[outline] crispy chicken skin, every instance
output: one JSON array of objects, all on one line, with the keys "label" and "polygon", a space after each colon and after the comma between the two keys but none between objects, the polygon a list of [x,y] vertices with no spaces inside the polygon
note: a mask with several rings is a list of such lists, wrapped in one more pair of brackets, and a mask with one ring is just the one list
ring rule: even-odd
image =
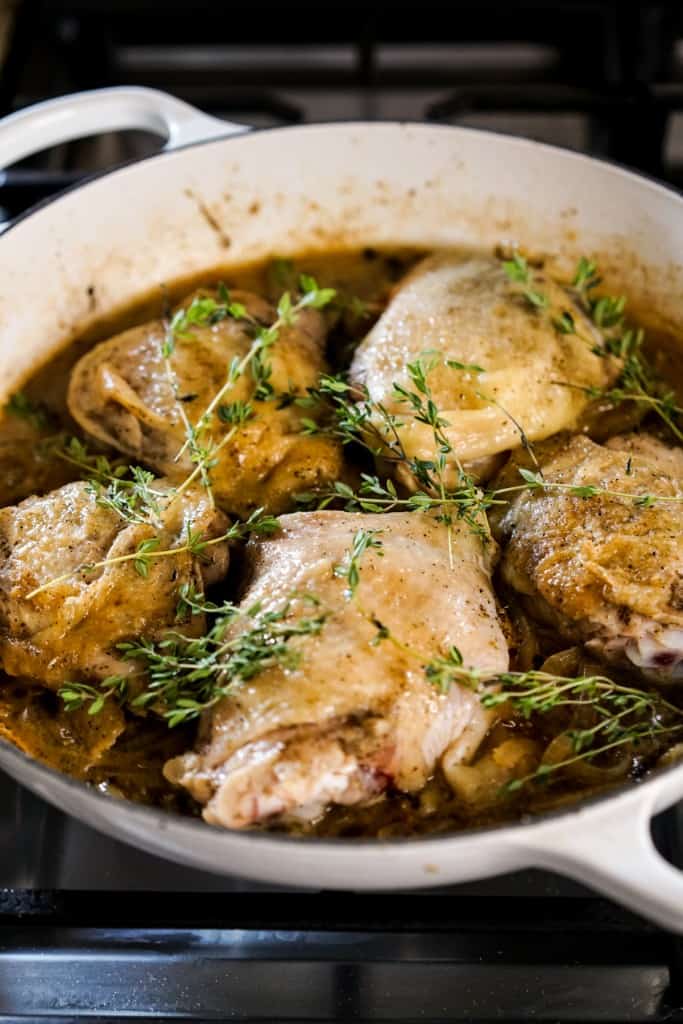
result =
[{"label": "crispy chicken skin", "polygon": [[[206,548],[206,562],[187,552],[149,560],[147,576],[139,575],[132,560],[114,563],[89,574],[75,572],[29,599],[28,595],[49,581],[89,564],[130,554],[146,538],[159,537],[158,551],[184,545],[190,528],[208,539],[221,536],[229,524],[225,514],[212,508],[204,491],[192,487],[163,512],[160,526],[127,523],[115,512],[97,504],[87,484],[75,481],[43,497],[30,497],[16,506],[0,510],[0,667],[9,675],[26,677],[56,688],[68,680],[97,681],[113,674],[131,674],[135,666],[123,660],[115,645],[130,638],[157,638],[175,624],[178,591],[184,582],[201,589],[204,583],[214,582],[227,571],[228,551],[225,542]],[[204,626],[201,616],[195,616],[189,627],[200,633]]]},{"label": "crispy chicken skin", "polygon": [[[442,360],[429,374],[428,381],[442,417],[449,424],[443,429],[459,460],[483,468],[493,455],[520,446],[520,425],[530,440],[540,440],[574,424],[589,400],[578,390],[553,384],[557,380],[583,386],[607,386],[616,374],[613,360],[600,357],[590,349],[601,340],[596,329],[572,301],[566,291],[544,275],[536,275],[534,287],[542,290],[548,301],[548,309],[540,313],[520,294],[520,286],[510,281],[501,263],[493,259],[468,259],[445,253],[425,257],[400,285],[389,306],[356,351],[351,370],[353,380],[367,387],[371,400],[381,403],[405,423],[399,434],[409,455],[427,459],[433,458],[432,427],[411,417],[405,405],[397,402],[392,384],[413,388],[406,366],[425,353]],[[552,326],[552,317],[570,311],[578,333],[562,334]],[[449,367],[444,360],[481,368],[485,372]]]},{"label": "crispy chicken skin", "polygon": [[[167,763],[166,777],[186,788],[204,807],[205,820],[235,829],[270,820],[315,820],[330,803],[349,805],[370,801],[391,785],[409,793],[421,789],[446,749],[454,761],[473,757],[492,720],[472,690],[454,684],[445,695],[425,678],[424,662],[456,645],[466,665],[495,673],[508,667],[508,652],[497,614],[489,576],[495,543],[484,544],[463,523],[453,527],[453,568],[449,563],[446,529],[433,515],[409,513],[367,514],[325,511],[282,516],[280,532],[270,539],[252,539],[247,547],[251,581],[241,603],[246,609],[261,601],[264,611],[275,610],[291,599],[290,618],[312,614],[304,595],[314,595],[327,618],[319,634],[297,637],[298,665],[270,667],[226,697],[203,717],[196,750]],[[334,568],[344,564],[358,529],[377,530],[381,549],[369,548],[363,556],[355,600]],[[401,643],[377,637],[380,623]]]},{"label": "crispy chicken skin", "polygon": [[[558,629],[570,642],[580,641],[603,660],[638,670],[657,683],[683,679],[683,503],[658,501],[649,507],[636,505],[629,499],[601,495],[582,499],[565,493],[520,491],[492,525],[504,548],[501,569],[504,580],[524,596],[529,612]],[[572,486],[593,486],[635,495],[683,496],[683,450],[671,448],[647,434],[613,438],[605,447],[582,436],[566,437],[535,448],[545,480]],[[529,465],[527,457],[513,457],[497,482],[502,487],[519,484],[518,466]]]},{"label": "crispy chicken skin", "polygon": [[[194,326],[189,337],[177,337],[170,364],[177,383],[177,397],[167,375],[161,350],[166,330],[161,320],[135,327],[100,344],[78,362],[71,376],[68,400],[71,414],[87,433],[142,462],[177,483],[195,469],[188,452],[177,458],[186,438],[183,414],[195,425],[223,385],[232,359],[241,360],[253,344],[253,331],[247,321],[228,318],[211,326]],[[220,507],[243,518],[258,506],[276,514],[291,506],[291,496],[337,478],[342,465],[339,445],[327,438],[303,435],[300,419],[316,414],[279,399],[253,402],[253,379],[248,370],[235,382],[222,404],[251,401],[256,415],[241,426],[217,456],[217,463],[211,470],[214,491]],[[277,395],[305,394],[307,388],[316,385],[324,364],[325,321],[316,310],[303,310],[294,325],[282,328],[268,356],[273,369],[269,381]],[[252,293],[234,291],[232,300],[243,303],[252,318],[263,324],[271,324],[277,316],[272,306]],[[200,441],[219,444],[233,427],[215,415]],[[216,293],[203,289],[195,295],[216,297]],[[187,309],[195,296],[189,296],[182,305]]]}]

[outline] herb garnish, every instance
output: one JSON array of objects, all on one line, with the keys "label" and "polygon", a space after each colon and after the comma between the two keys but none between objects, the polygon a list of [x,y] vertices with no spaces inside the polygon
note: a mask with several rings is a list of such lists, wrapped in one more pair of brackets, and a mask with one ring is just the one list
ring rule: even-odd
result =
[{"label": "herb garnish", "polygon": [[44,404],[32,401],[23,391],[18,391],[10,396],[4,407],[4,411],[8,414],[25,420],[32,424],[37,430],[43,430],[53,422],[52,414]]},{"label": "herb garnish", "polygon": [[[301,296],[294,302],[289,291],[283,292],[277,305],[277,317],[271,325],[265,326],[249,314],[243,304],[232,302],[225,286],[219,286],[220,304],[209,298],[195,298],[187,310],[179,310],[168,324],[162,350],[166,376],[177,402],[185,433],[185,440],[175,457],[177,462],[187,450],[195,468],[180,488],[180,493],[199,476],[204,487],[212,498],[210,471],[217,464],[220,451],[232,440],[238,428],[256,414],[251,401],[268,401],[275,396],[271,381],[272,367],[269,354],[283,327],[293,325],[301,312],[306,309],[321,309],[330,303],[336,294],[333,288],[320,288],[313,277],[303,274],[299,278]],[[212,325],[228,318],[244,321],[254,339],[243,358],[234,357],[229,366],[225,381],[195,422],[191,422],[184,408],[171,361],[177,339],[192,339],[192,327]],[[226,398],[237,382],[248,370],[251,376],[253,389],[250,401],[225,402]],[[205,436],[211,425],[214,416],[233,427],[218,443]]]},{"label": "herb garnish", "polygon": [[[619,499],[631,502],[634,506],[642,508],[649,508],[660,502],[664,503],[671,502],[678,503],[683,502],[683,495],[663,495],[647,493],[635,493],[620,491],[589,484],[577,485],[569,484],[547,480],[540,472],[535,472],[521,467],[517,469],[524,481],[523,485],[497,489],[491,493],[496,499],[501,495],[520,490],[541,491],[552,493],[565,493],[571,496],[583,499],[602,497]],[[626,467],[626,475],[630,475],[630,459]]]},{"label": "herb garnish", "polygon": [[195,614],[208,614],[212,625],[202,637],[189,637],[177,631],[170,631],[158,642],[144,641],[118,644],[118,648],[126,659],[138,664],[147,681],[143,690],[129,700],[128,677],[116,676],[102,681],[99,688],[77,683],[67,683],[59,692],[68,711],[90,704],[89,714],[99,713],[107,700],[128,701],[133,709],[153,708],[173,727],[189,722],[265,669],[276,665],[291,670],[300,664],[302,652],[291,644],[298,637],[319,635],[327,618],[327,613],[319,611],[317,599],[310,595],[296,595],[316,613],[290,620],[294,596],[275,610],[264,611],[258,603],[245,610],[229,602],[218,605],[208,601],[186,586],[181,593],[181,602]]},{"label": "herb garnish", "polygon": [[161,549],[161,541],[159,537],[145,538],[138,543],[132,552],[91,563],[84,563],[67,572],[49,580],[26,595],[26,600],[30,600],[56,585],[76,576],[91,576],[98,571],[117,564],[132,562],[137,573],[145,579],[148,575],[150,563],[155,560],[187,553],[203,560],[207,548],[220,544],[242,539],[251,534],[271,535],[279,529],[279,520],[275,517],[264,513],[264,509],[258,508],[246,520],[233,523],[227,531],[218,537],[208,538],[188,525],[186,529],[185,542],[176,547]]},{"label": "herb garnish", "polygon": [[504,260],[502,266],[510,281],[514,283],[528,286],[521,289],[521,294],[531,308],[537,311],[542,311],[548,306],[549,302],[546,294],[531,286],[534,282],[533,275],[526,259],[516,251],[509,260]]},{"label": "herb garnish", "polygon": [[334,567],[334,575],[346,580],[348,587],[347,593],[349,597],[355,596],[360,580],[360,563],[363,556],[368,550],[374,549],[377,555],[384,556],[382,541],[377,538],[384,531],[359,529],[355,535],[350,549],[342,562]]},{"label": "herb garnish", "polygon": [[63,701],[65,711],[72,712],[88,705],[88,714],[94,716],[102,711],[107,701],[113,699],[119,702],[123,701],[128,691],[128,678],[121,675],[113,675],[102,680],[97,687],[77,682],[67,682],[58,690],[58,695]]},{"label": "herb garnish", "polygon": [[462,656],[454,647],[448,656],[436,659],[425,666],[426,676],[443,692],[456,682],[478,691],[483,707],[492,708],[506,705],[526,719],[562,708],[589,713],[593,721],[587,726],[570,728],[564,733],[569,743],[569,755],[560,761],[540,764],[536,771],[522,778],[512,780],[505,788],[510,791],[518,790],[528,782],[541,780],[579,761],[588,760],[627,745],[634,747],[661,736],[683,731],[683,710],[659,695],[632,687],[618,685],[607,677],[596,675],[568,678],[540,671],[499,673],[493,676],[487,676],[462,668]]},{"label": "herb garnish", "polygon": [[[322,426],[305,419],[302,428],[307,432],[329,432],[344,444],[356,443],[397,468],[402,468],[418,487],[408,498],[399,497],[393,482],[389,479],[383,484],[378,477],[364,474],[357,494],[346,484],[338,482],[329,490],[298,495],[298,502],[325,508],[334,498],[344,498],[350,511],[355,506],[364,511],[389,511],[403,508],[414,510],[439,509],[439,520],[446,525],[449,539],[449,556],[452,562],[452,526],[455,518],[464,520],[470,529],[486,543],[489,535],[484,513],[491,503],[461,464],[445,432],[449,424],[436,406],[427,376],[439,363],[441,355],[428,351],[406,367],[412,387],[394,382],[393,398],[396,403],[407,407],[405,415],[431,428],[434,455],[427,459],[408,455],[399,432],[405,424],[402,417],[389,411],[383,403],[372,401],[367,387],[355,388],[341,377],[322,376],[318,389],[310,389],[308,398],[297,400],[303,406],[327,402],[334,417],[331,426]],[[483,368],[450,360],[453,369],[482,374]],[[452,487],[449,474],[450,469],[455,470],[456,482]]]},{"label": "herb garnish", "polygon": [[604,344],[593,349],[598,356],[617,358],[621,364],[621,372],[615,384],[609,388],[579,385],[571,382],[559,381],[551,382],[581,392],[591,399],[604,399],[617,406],[628,401],[646,406],[659,417],[678,440],[683,442],[683,431],[677,421],[683,414],[683,409],[677,404],[675,392],[666,386],[647,359],[643,351],[644,333],[641,329],[626,327],[624,322],[626,303],[625,296],[593,295],[594,291],[603,281],[595,263],[583,258],[579,261],[571,286],[578,304],[604,334]]}]

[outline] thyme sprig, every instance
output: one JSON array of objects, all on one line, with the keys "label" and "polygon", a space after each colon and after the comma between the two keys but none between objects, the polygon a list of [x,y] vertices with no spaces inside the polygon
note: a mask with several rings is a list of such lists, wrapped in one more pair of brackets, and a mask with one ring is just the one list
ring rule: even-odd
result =
[{"label": "thyme sprig", "polygon": [[506,788],[511,791],[518,790],[531,781],[539,781],[580,761],[589,760],[627,745],[636,748],[661,736],[680,732],[683,728],[683,710],[659,695],[633,687],[621,686],[604,676],[585,676],[571,679],[536,671],[525,673],[503,673],[498,678],[500,689],[489,691],[480,698],[485,707],[493,708],[507,704],[526,719],[561,708],[588,711],[595,721],[588,726],[570,728],[563,734],[570,743],[570,755],[558,761],[542,762],[533,773],[511,781]]},{"label": "thyme sprig", "polygon": [[[306,309],[322,309],[331,302],[337,292],[331,288],[320,288],[313,277],[303,274],[300,278],[301,296],[294,302],[289,291],[283,293],[277,304],[277,317],[270,326],[261,325],[250,316],[249,323],[255,326],[256,332],[250,348],[241,359],[234,357],[230,364],[225,382],[199,417],[193,428],[195,437],[209,427],[211,418],[240,377],[249,369],[254,383],[253,399],[264,401],[274,396],[274,390],[270,380],[273,371],[267,354],[278,339],[281,329],[294,324],[299,314]],[[180,458],[191,442],[189,436],[175,458]],[[233,304],[222,308],[233,310],[229,315],[235,316]],[[240,310],[244,311],[244,307],[240,305]]]},{"label": "thyme sprig", "polygon": [[484,674],[464,668],[462,654],[453,646],[447,654],[425,663],[425,676],[442,692],[447,692],[452,684],[464,685],[476,691],[484,708],[508,707],[514,713],[528,719],[564,708],[591,714],[591,724],[566,730],[564,734],[569,744],[570,755],[559,761],[542,762],[534,772],[509,782],[505,788],[512,793],[532,781],[540,781],[580,761],[586,761],[628,745],[635,748],[658,737],[683,732],[683,710],[659,695],[633,687],[618,685],[606,676],[589,675],[572,678],[539,671]]},{"label": "thyme sprig", "polygon": [[511,258],[503,261],[502,266],[510,281],[521,286],[520,293],[532,309],[539,311],[546,309],[549,303],[547,295],[532,286],[534,283],[532,271],[525,257],[515,251]]},{"label": "thyme sprig", "polygon": [[89,704],[89,714],[97,714],[108,700],[127,701],[133,709],[153,708],[167,720],[169,727],[175,727],[193,720],[261,672],[276,665],[291,671],[301,663],[302,651],[291,643],[298,637],[319,635],[328,615],[319,609],[319,602],[312,595],[299,595],[303,603],[310,606],[312,614],[290,619],[294,598],[288,599],[278,608],[266,612],[258,602],[245,610],[229,602],[218,604],[207,601],[189,586],[181,590],[181,602],[195,614],[208,614],[212,619],[210,627],[202,637],[189,637],[178,631],[170,631],[158,642],[144,640],[119,644],[118,648],[126,660],[136,662],[140,671],[134,676],[147,680],[143,690],[130,699],[129,676],[118,676],[105,679],[98,687],[77,683],[67,683],[59,692],[68,711]]},{"label": "thyme sprig", "polygon": [[168,504],[171,491],[158,489],[155,485],[157,479],[152,473],[140,466],[126,464],[120,460],[112,460],[102,453],[91,453],[80,439],[73,437],[64,438],[59,435],[50,449],[57,458],[79,469],[82,477],[86,480],[88,492],[93,496],[97,504],[116,512],[125,522],[142,524],[149,523],[159,526],[161,520],[162,506]]},{"label": "thyme sprig", "polygon": [[578,390],[593,400],[603,399],[617,406],[625,402],[634,402],[645,406],[660,418],[678,441],[683,442],[683,430],[678,421],[683,415],[683,409],[677,403],[675,392],[661,379],[643,351],[644,330],[625,326],[626,297],[622,295],[595,295],[594,291],[602,282],[597,264],[582,257],[575,271],[572,286],[576,300],[604,335],[604,345],[593,350],[600,356],[617,358],[621,364],[621,371],[615,384],[608,388],[580,385],[572,382],[554,381],[558,385]]},{"label": "thyme sprig", "polygon": [[334,575],[345,580],[347,584],[347,595],[351,597],[355,596],[360,582],[360,564],[365,553],[370,550],[374,550],[378,556],[384,556],[383,544],[379,537],[383,530],[373,530],[359,529],[354,536],[351,547],[345,556],[342,562],[336,565],[333,570]]},{"label": "thyme sprig", "polygon": [[497,500],[501,495],[521,490],[540,491],[551,493],[565,493],[571,496],[583,499],[602,497],[618,499],[630,502],[635,506],[641,508],[649,508],[658,503],[683,503],[683,495],[663,495],[648,493],[635,493],[607,488],[598,485],[586,484],[575,485],[548,480],[539,472],[534,472],[520,466],[517,470],[525,482],[520,485],[497,489],[492,493]]},{"label": "thyme sprig", "polygon": [[585,309],[598,327],[603,328],[612,322],[616,307],[620,303],[623,310],[623,303],[621,299],[614,304],[605,299],[596,302],[594,311],[588,296],[591,289],[601,282],[596,276],[594,264],[584,259],[578,266],[571,284],[564,289],[569,292],[568,308],[563,304],[559,307],[550,300],[545,291],[539,291],[533,269],[521,253],[515,252],[510,259],[503,261],[503,268],[511,282],[516,286],[532,311],[545,317],[559,335],[574,335],[587,345],[593,353],[601,356],[605,354],[604,348],[596,342],[595,338],[585,334],[578,326],[575,305]]},{"label": "thyme sprig", "polygon": [[[299,314],[306,309],[321,309],[330,303],[336,294],[333,288],[320,288],[313,277],[303,274],[299,278],[301,294],[295,302],[288,290],[282,294],[277,305],[277,317],[271,325],[264,325],[251,315],[242,303],[232,301],[224,283],[218,286],[219,302],[207,297],[196,297],[187,309],[180,309],[168,323],[161,351],[166,377],[175,399],[186,437],[174,459],[178,462],[187,451],[195,468],[177,490],[180,494],[198,477],[213,502],[210,470],[217,466],[219,453],[233,438],[239,428],[256,415],[252,401],[268,401],[276,395],[271,381],[272,365],[269,355],[283,328],[294,324]],[[242,320],[254,338],[243,358],[233,357],[224,382],[194,423],[188,417],[171,360],[178,339],[190,340],[194,337],[192,329],[201,326],[212,326],[226,319]],[[237,382],[248,370],[251,376],[253,390],[250,401],[226,402],[227,397]],[[216,415],[221,422],[230,424],[231,428],[219,443],[206,436]]]},{"label": "thyme sprig", "polygon": [[65,573],[51,579],[26,595],[26,600],[31,600],[51,588],[74,577],[81,576],[87,577],[111,566],[132,562],[137,573],[144,578],[148,576],[150,564],[156,560],[188,553],[202,560],[206,559],[206,550],[212,546],[242,539],[251,534],[271,535],[279,529],[279,520],[275,517],[264,513],[264,509],[258,508],[246,520],[233,523],[229,529],[218,537],[208,538],[188,524],[186,528],[185,542],[175,547],[161,549],[161,538],[154,536],[139,541],[133,551],[94,562],[83,563]]},{"label": "thyme sprig", "polygon": [[483,489],[474,484],[449,490],[444,498],[430,495],[423,491],[418,491],[407,494],[399,494],[392,479],[387,477],[383,482],[378,475],[362,473],[360,486],[355,490],[344,481],[336,481],[332,486],[315,491],[299,493],[296,497],[297,503],[304,508],[324,509],[336,501],[342,501],[344,510],[350,512],[385,513],[398,511],[421,512],[441,508],[450,509],[454,518],[464,518],[467,512],[473,517],[502,502],[498,500],[496,491]]},{"label": "thyme sprig", "polygon": [[513,793],[531,781],[538,782],[580,761],[592,759],[628,745],[636,748],[661,736],[683,732],[683,710],[658,694],[618,684],[603,675],[588,675],[572,678],[541,671],[488,673],[465,667],[463,655],[457,646],[451,645],[445,654],[430,657],[396,637],[386,623],[380,621],[364,608],[358,597],[361,561],[366,551],[383,546],[375,537],[376,531],[359,531],[354,537],[351,548],[335,574],[347,579],[346,599],[355,601],[359,611],[376,627],[374,643],[389,642],[410,657],[420,662],[428,682],[445,695],[453,685],[462,685],[475,692],[486,709],[506,707],[526,720],[565,708],[588,714],[593,721],[564,731],[571,752],[569,756],[553,762],[541,763],[535,771],[521,778],[514,779],[504,788]]},{"label": "thyme sprig", "polygon": [[[335,498],[344,498],[350,511],[355,505],[363,511],[422,510],[439,507],[439,520],[446,525],[449,538],[449,552],[452,560],[452,527],[455,518],[464,520],[470,529],[485,542],[489,536],[484,514],[490,503],[485,493],[464,469],[444,430],[450,425],[439,411],[428,382],[428,375],[442,359],[439,353],[427,352],[406,367],[412,387],[399,383],[393,385],[394,402],[406,407],[406,414],[397,415],[389,411],[383,403],[373,401],[366,386],[354,387],[341,377],[322,376],[317,389],[309,389],[309,397],[298,400],[300,405],[327,403],[332,413],[332,425],[321,426],[313,421],[303,420],[303,428],[307,433],[328,432],[345,444],[358,443],[373,455],[397,467],[402,467],[415,482],[418,490],[408,498],[399,498],[394,483],[388,480],[383,484],[378,477],[364,474],[358,493],[342,482],[337,482],[331,489],[301,494],[298,500],[303,504],[319,503],[318,507],[325,507]],[[407,417],[431,427],[434,455],[427,459],[407,454],[400,434]],[[447,359],[450,368],[479,373],[484,372],[481,367]],[[456,483],[453,487],[447,477],[450,465],[455,467]]]},{"label": "thyme sprig", "polygon": [[72,712],[87,706],[89,715],[93,716],[100,713],[107,702],[113,700],[122,703],[128,693],[129,681],[127,677],[122,675],[112,675],[102,680],[97,687],[79,682],[66,682],[58,691],[58,696],[62,699],[65,711]]},{"label": "thyme sprig", "polygon": [[18,391],[11,395],[4,406],[4,413],[25,420],[38,430],[44,430],[54,422],[54,418],[46,405],[33,401],[22,391]]}]

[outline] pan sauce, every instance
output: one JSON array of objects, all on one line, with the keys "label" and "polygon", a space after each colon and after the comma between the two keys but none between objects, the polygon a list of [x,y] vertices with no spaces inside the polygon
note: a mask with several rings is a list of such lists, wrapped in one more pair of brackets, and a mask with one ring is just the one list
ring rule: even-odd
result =
[{"label": "pan sauce", "polygon": [[[169,730],[151,715],[142,718],[109,706],[101,715],[89,716],[84,709],[66,713],[55,694],[29,681],[5,678],[0,695],[0,734],[34,757],[115,795],[192,814],[199,812],[190,797],[163,779],[162,764],[193,745],[195,724]],[[333,807],[313,828],[317,835],[386,836],[450,830],[536,812],[609,786],[624,778],[610,763],[555,783],[552,788],[528,787],[525,792],[503,796],[495,755],[507,742],[511,757],[524,756],[525,744],[546,747],[559,730],[556,721],[526,721],[512,714],[497,722],[485,740],[476,762],[494,759],[468,804],[453,793],[440,769],[418,795],[391,793],[362,808]],[[230,289],[244,289],[276,299],[283,287],[269,262],[223,272],[215,271],[140,299],[126,309],[102,321],[36,374],[24,390],[30,399],[45,404],[51,416],[41,425],[5,414],[0,425],[0,504],[12,504],[31,493],[49,490],[79,476],[66,466],[45,458],[36,442],[60,429],[79,434],[65,407],[69,374],[77,359],[97,342],[160,313],[165,306],[201,286],[223,279]],[[421,256],[419,252],[365,250],[303,257],[296,261],[297,268],[315,276],[319,284],[360,300],[367,311],[360,316],[351,304],[328,337],[328,357],[334,369],[347,367],[354,347],[387,303],[392,288]],[[514,668],[527,669],[533,649],[534,666],[568,647],[551,628],[535,625],[508,587],[498,578],[496,587]],[[683,375],[676,339],[649,332],[649,357],[683,396]],[[636,420],[628,407],[609,411],[597,407],[586,428],[600,441],[631,430]],[[629,765],[629,774],[638,775],[656,763],[664,748],[656,744],[642,749]],[[574,651],[562,656],[564,675],[580,674],[596,667]],[[350,461],[362,470],[370,469],[360,453],[353,452]],[[239,563],[222,588],[234,593]],[[289,830],[310,831],[309,826],[289,826]]]}]

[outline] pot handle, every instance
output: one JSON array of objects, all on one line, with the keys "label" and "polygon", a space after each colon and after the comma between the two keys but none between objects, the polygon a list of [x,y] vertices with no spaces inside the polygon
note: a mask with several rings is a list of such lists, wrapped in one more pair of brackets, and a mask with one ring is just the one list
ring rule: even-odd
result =
[{"label": "pot handle", "polygon": [[140,87],[113,87],[73,94],[32,105],[0,120],[0,168],[4,168],[29,155],[68,141],[105,132],[130,129],[145,130],[165,138],[164,150],[169,150],[192,143],[246,131],[248,127],[214,118],[164,92]]},{"label": "pot handle", "polygon": [[599,816],[593,808],[589,813],[569,816],[554,829],[545,829],[528,843],[522,838],[521,843],[526,849],[528,861],[539,867],[551,868],[603,893],[668,930],[683,934],[683,872],[676,869],[659,853],[653,841],[651,829],[652,816],[661,808],[655,806],[657,795],[644,792],[640,800],[624,804],[618,800],[611,807],[609,800]]}]

